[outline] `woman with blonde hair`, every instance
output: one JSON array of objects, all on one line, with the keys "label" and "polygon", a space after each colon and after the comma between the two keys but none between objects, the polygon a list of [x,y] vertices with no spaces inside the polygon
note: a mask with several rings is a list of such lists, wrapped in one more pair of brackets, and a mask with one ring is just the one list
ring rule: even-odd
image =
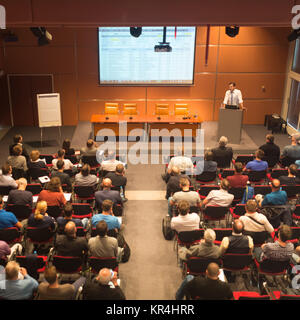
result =
[{"label": "woman with blonde hair", "polygon": [[42,168],[47,169],[47,166],[44,160],[40,159],[40,152],[37,150],[32,150],[30,154],[30,160],[28,164],[28,168],[31,169],[40,169]]},{"label": "woman with blonde hair", "polygon": [[45,228],[50,227],[53,231],[55,227],[54,219],[53,218],[48,216],[47,211],[47,202],[45,201],[38,201],[36,207],[35,212],[31,214],[29,218],[28,219],[28,226],[31,227],[41,228]]}]

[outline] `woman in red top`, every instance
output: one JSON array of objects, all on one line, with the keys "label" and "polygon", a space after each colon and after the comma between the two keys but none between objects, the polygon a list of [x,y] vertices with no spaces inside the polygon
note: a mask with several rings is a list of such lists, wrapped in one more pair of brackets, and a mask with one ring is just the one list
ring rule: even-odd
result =
[{"label": "woman in red top", "polygon": [[53,177],[47,185],[46,190],[42,190],[40,193],[37,201],[46,201],[48,206],[57,206],[61,207],[64,206],[67,201],[66,200],[64,196],[59,177]]}]

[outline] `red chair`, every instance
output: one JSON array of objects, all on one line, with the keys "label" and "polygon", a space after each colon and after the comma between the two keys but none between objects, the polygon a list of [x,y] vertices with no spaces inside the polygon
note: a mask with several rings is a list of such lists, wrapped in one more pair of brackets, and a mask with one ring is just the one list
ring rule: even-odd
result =
[{"label": "red chair", "polygon": [[[44,273],[45,269],[47,265],[47,256],[37,256],[37,260],[35,262],[35,267],[37,268],[36,270],[38,274]],[[20,266],[28,269],[28,267],[30,264],[28,261],[28,257],[26,256],[16,256],[16,260],[20,265]]]},{"label": "red chair", "polygon": [[195,177],[197,183],[204,184],[211,183],[215,182],[215,181],[217,177],[217,172],[213,172],[205,171]]},{"label": "red chair", "polygon": [[222,240],[224,237],[228,237],[232,235],[232,228],[213,228],[213,229],[215,232],[216,236],[216,240],[213,242],[217,245],[220,245],[222,241]]},{"label": "red chair", "polygon": [[33,183],[31,184],[27,184],[26,189],[26,190],[31,192],[33,195],[34,196],[38,196],[43,189],[42,185],[39,183]]},{"label": "red chair", "polygon": [[255,196],[257,194],[267,195],[265,194],[271,193],[272,189],[271,191],[271,186],[267,185],[255,185],[254,188],[254,192]]},{"label": "red chair", "polygon": [[235,174],[235,170],[233,169],[223,169],[219,174],[219,179],[221,180],[227,178],[229,176],[233,176]]},{"label": "red chair", "polygon": [[222,257],[222,266],[223,270],[229,271],[232,272],[241,272],[250,271],[250,266],[253,260],[252,255],[253,254],[241,254],[229,253],[225,253]]},{"label": "red chair", "polygon": [[19,221],[21,221],[25,219],[28,219],[32,212],[32,210],[30,206],[28,205],[24,205],[8,204],[7,209],[7,211],[14,213],[14,214]]},{"label": "red chair", "polygon": [[247,155],[238,155],[237,158],[232,160],[233,165],[237,162],[241,162],[243,165],[244,166],[249,162],[254,160],[254,155],[249,154]]},{"label": "red chair", "polygon": [[95,191],[95,190],[93,186],[82,186],[74,185],[74,189],[75,197],[77,200],[84,201],[91,201],[95,200],[95,195],[94,197]]},{"label": "red chair", "polygon": [[202,220],[207,221],[207,220],[212,221],[220,221],[226,219],[227,221],[227,213],[229,212],[229,208],[227,207],[215,206],[211,206],[207,205],[203,210],[202,215]]},{"label": "red chair", "polygon": [[190,257],[184,264],[182,276],[185,278],[187,274],[193,275],[196,276],[201,275],[205,275],[206,270],[208,265],[213,262],[219,264],[217,265],[221,266],[221,260],[219,259],[208,258],[198,257]]},{"label": "red chair", "polygon": [[90,268],[90,271],[97,274],[103,268],[108,268],[113,270],[116,272],[118,272],[118,263],[116,259],[116,257],[94,257],[92,256],[88,258],[88,264]]},{"label": "red chair", "polygon": [[288,171],[287,169],[279,168],[274,169],[274,167],[271,172],[267,174],[267,178],[271,181],[274,179],[278,179],[281,176],[288,176]]},{"label": "red chair", "polygon": [[199,191],[198,189],[199,196],[200,194],[200,199],[202,200],[206,198],[210,191],[215,190],[219,190],[220,188],[220,186],[218,185],[201,185]]},{"label": "red chair", "polygon": [[231,207],[230,210],[231,214],[233,219],[238,219],[246,213],[246,209],[245,206],[247,205],[243,204],[236,204],[236,206],[235,207]]},{"label": "red chair", "polygon": [[245,191],[246,187],[233,187],[231,188],[230,188],[228,192],[233,195],[234,195],[234,199],[233,200],[232,205],[236,205],[237,203],[241,202]]},{"label": "red chair", "polygon": [[255,300],[253,301],[262,300],[271,300],[270,296],[268,295],[261,295],[257,292],[253,291],[235,291],[233,292],[234,300]]},{"label": "red chair", "polygon": [[21,242],[22,238],[22,235],[20,230],[16,227],[12,227],[8,228],[2,229],[0,231],[0,240],[7,242],[10,245],[19,242]]},{"label": "red chair", "polygon": [[56,268],[59,273],[71,274],[78,273],[82,270],[82,267],[83,261],[81,257],[65,256],[54,255],[52,258],[52,262],[53,264]]},{"label": "red chair", "polygon": [[298,205],[300,204],[296,205],[294,212],[293,210],[292,218],[298,222],[300,219],[300,205]]},{"label": "red chair", "polygon": [[74,212],[72,216],[74,217],[72,218],[80,219],[87,218],[91,218],[93,214],[93,210],[90,204],[88,203],[72,203],[73,210]]}]

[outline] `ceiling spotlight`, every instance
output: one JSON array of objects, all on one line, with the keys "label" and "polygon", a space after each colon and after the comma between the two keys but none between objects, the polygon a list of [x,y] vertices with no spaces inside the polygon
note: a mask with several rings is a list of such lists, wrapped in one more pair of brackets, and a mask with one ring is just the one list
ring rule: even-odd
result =
[{"label": "ceiling spotlight", "polygon": [[237,26],[229,26],[231,27],[226,27],[226,31],[225,29],[226,35],[227,35],[231,37],[236,37],[234,36],[238,35],[239,31],[239,27]]},{"label": "ceiling spotlight", "polygon": [[142,31],[142,27],[130,27],[130,34],[135,37],[139,37],[141,35]]},{"label": "ceiling spotlight", "polygon": [[297,30],[293,30],[291,34],[287,37],[288,41],[291,41],[289,42],[293,41],[297,40],[297,39],[300,35],[300,29],[295,29]]}]

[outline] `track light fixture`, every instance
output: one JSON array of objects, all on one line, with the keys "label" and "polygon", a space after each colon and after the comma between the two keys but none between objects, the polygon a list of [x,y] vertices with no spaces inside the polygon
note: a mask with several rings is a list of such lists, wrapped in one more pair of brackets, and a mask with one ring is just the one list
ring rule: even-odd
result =
[{"label": "track light fixture", "polygon": [[226,31],[225,29],[226,35],[227,35],[231,37],[236,37],[234,36],[238,35],[239,31],[239,27],[237,26],[229,26],[231,27],[226,27]]},{"label": "track light fixture", "polygon": [[142,27],[130,27],[130,34],[135,37],[139,37],[141,35],[142,31]]}]

